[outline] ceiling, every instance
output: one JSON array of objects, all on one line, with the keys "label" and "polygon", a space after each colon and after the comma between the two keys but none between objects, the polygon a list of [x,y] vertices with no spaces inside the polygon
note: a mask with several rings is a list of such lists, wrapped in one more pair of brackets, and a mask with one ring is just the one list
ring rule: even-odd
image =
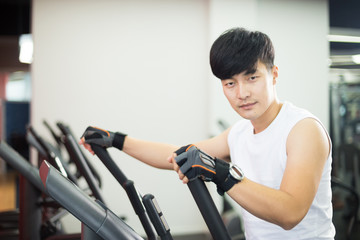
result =
[{"label": "ceiling", "polygon": [[0,0],[0,67],[0,71],[8,72],[21,71],[29,71],[29,64],[20,63],[18,59],[19,54],[18,39],[20,35],[26,33],[30,33],[30,0]]},{"label": "ceiling", "polygon": [[[343,29],[347,29],[351,32],[360,36],[360,0],[329,0],[329,20],[331,29],[336,29],[338,28]],[[360,43],[331,43],[330,45],[332,51],[344,51],[351,50],[355,53],[360,53]]]},{"label": "ceiling", "polygon": [[[0,52],[4,53],[5,47],[9,53],[10,45],[2,48],[2,45],[6,44],[13,40],[17,42],[19,35],[31,32],[31,23],[30,19],[31,7],[31,0],[0,0]],[[360,0],[329,0],[329,11],[330,33],[339,29],[346,33],[346,31],[360,35]],[[332,43],[330,45],[330,55],[343,55],[360,54],[360,43]],[[0,58],[0,71],[1,69],[1,65],[3,61]],[[16,48],[16,44],[12,44],[11,46]],[[356,68],[360,68],[359,66],[351,66]]]},{"label": "ceiling", "polygon": [[30,0],[0,0],[0,36],[18,36],[24,33],[30,33]]}]

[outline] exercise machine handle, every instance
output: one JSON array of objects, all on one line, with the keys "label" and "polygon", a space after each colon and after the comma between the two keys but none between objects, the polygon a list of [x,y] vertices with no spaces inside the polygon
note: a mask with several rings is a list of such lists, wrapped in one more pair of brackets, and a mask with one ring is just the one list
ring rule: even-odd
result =
[{"label": "exercise machine handle", "polygon": [[91,148],[106,167],[125,190],[134,209],[136,214],[137,214],[149,240],[157,239],[155,231],[143,206],[140,198],[138,193],[135,188],[133,181],[129,180],[116,164],[111,157],[106,149],[100,146],[95,144],[91,144]]},{"label": "exercise machine handle", "polygon": [[46,159],[54,166],[65,176],[70,178],[75,181],[77,180],[73,177],[69,177],[68,175],[68,172],[70,172],[65,169],[66,168],[63,163],[56,154],[52,151],[44,140],[45,139],[42,139],[31,125],[28,125],[27,128],[28,132],[31,134],[41,147],[42,148],[45,150],[46,154]]},{"label": "exercise machine handle", "polygon": [[195,201],[201,213],[210,232],[214,240],[232,240],[219,213],[213,200],[205,184],[201,179],[198,178],[188,182],[188,186]]},{"label": "exercise machine handle", "polygon": [[46,120],[43,120],[43,123],[50,132],[53,137],[54,138],[56,142],[59,147],[62,145],[61,138],[57,135],[49,124]]}]

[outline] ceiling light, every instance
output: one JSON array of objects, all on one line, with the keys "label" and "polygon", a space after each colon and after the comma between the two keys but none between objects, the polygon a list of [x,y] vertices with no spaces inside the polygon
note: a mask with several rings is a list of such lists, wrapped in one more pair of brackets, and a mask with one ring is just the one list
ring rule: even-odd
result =
[{"label": "ceiling light", "polygon": [[360,43],[360,37],[358,36],[339,35],[328,35],[328,40],[331,42],[339,42],[356,43]]},{"label": "ceiling light", "polygon": [[22,64],[23,63],[31,64],[33,59],[33,43],[31,34],[24,34],[20,36],[19,41],[20,51],[19,60]]},{"label": "ceiling light", "polygon": [[357,64],[360,64],[360,54],[356,54],[358,55],[353,55],[352,57],[352,61]]}]

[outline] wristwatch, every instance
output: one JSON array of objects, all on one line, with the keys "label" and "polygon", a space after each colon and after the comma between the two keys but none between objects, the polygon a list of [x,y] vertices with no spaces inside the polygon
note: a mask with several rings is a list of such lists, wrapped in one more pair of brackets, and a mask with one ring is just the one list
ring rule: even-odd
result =
[{"label": "wristwatch", "polygon": [[226,179],[221,185],[222,186],[218,186],[217,190],[220,195],[224,195],[224,193],[231,189],[235,184],[241,182],[244,178],[244,174],[242,170],[236,165],[230,162],[229,165],[229,171],[228,175]]},{"label": "wristwatch", "polygon": [[233,179],[237,182],[235,183],[240,182],[244,179],[244,174],[242,170],[236,165],[232,163],[230,163],[229,168],[229,178],[231,179]]},{"label": "wristwatch", "polygon": [[223,196],[225,192],[229,191],[236,183],[241,182],[244,178],[244,172],[239,167],[234,164],[230,162],[229,165],[229,173],[227,177],[223,183],[219,186],[218,184],[217,192],[222,196]]}]

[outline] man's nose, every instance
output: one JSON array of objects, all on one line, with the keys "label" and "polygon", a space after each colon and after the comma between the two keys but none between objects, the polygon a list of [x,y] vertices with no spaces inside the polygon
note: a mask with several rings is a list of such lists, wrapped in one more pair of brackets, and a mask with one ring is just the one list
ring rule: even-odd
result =
[{"label": "man's nose", "polygon": [[237,94],[237,98],[243,100],[244,100],[250,96],[250,92],[248,88],[247,84],[241,83],[238,85]]}]

